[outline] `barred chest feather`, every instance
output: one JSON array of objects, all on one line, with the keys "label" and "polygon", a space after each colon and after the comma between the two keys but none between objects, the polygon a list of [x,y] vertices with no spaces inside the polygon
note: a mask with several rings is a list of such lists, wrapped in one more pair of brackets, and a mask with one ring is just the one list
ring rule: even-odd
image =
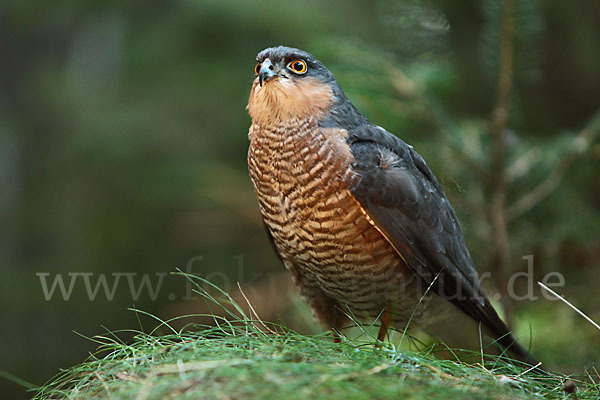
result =
[{"label": "barred chest feather", "polygon": [[[413,278],[391,246],[363,214],[362,209],[348,190],[356,176],[350,167],[353,158],[346,141],[346,130],[319,128],[311,118],[267,127],[253,124],[249,131],[250,143],[248,157],[249,171],[265,222],[273,237],[276,246],[287,266],[294,265],[304,277],[318,284],[327,295],[348,307],[358,315],[374,317],[384,308],[404,302],[406,307],[414,306],[417,293],[412,293],[409,283]],[[394,320],[403,320],[404,311],[399,310]]]}]

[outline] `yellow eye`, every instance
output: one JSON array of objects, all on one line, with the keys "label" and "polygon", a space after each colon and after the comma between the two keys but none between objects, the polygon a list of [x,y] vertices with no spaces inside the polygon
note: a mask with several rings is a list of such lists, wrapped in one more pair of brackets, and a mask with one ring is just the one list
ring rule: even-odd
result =
[{"label": "yellow eye", "polygon": [[260,68],[261,64],[262,63],[258,62],[257,63],[255,66],[254,71],[256,75],[258,75],[260,71]]},{"label": "yellow eye", "polygon": [[290,62],[287,66],[287,68],[298,74],[302,74],[306,73],[307,69],[307,65],[305,61],[297,59]]}]

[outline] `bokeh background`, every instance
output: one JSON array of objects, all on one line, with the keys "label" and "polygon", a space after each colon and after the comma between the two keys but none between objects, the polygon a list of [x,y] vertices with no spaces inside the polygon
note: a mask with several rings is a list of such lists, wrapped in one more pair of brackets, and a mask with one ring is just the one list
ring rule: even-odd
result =
[{"label": "bokeh background", "polygon": [[[499,1],[367,1],[345,0],[294,1],[192,0],[168,1],[3,1],[0,5],[0,372],[40,385],[60,370],[83,360],[97,345],[84,337],[121,329],[151,329],[156,323],[127,309],[134,307],[164,318],[195,311],[184,277],[165,274],[191,266],[193,271],[234,292],[239,280],[271,319],[286,321],[307,333],[319,330],[281,276],[283,270],[266,239],[246,169],[247,133],[250,121],[245,109],[257,51],[277,43],[302,48],[316,55],[333,71],[346,94],[370,119],[414,145],[440,179],[461,220],[470,250],[481,271],[490,271],[494,239],[489,216],[492,111],[497,97],[501,9]],[[558,290],[594,319],[600,321],[600,133],[600,1],[515,0],[514,70],[506,135],[506,208],[510,246],[510,273],[527,271],[525,256],[533,255],[533,274],[536,281],[550,272],[561,272],[566,284]],[[535,354],[553,368],[581,374],[600,360],[600,333],[561,303],[542,298],[508,303],[516,331],[527,338],[531,330]],[[67,301],[56,291],[49,301],[44,294],[40,273],[45,273],[49,287],[60,273],[68,290],[72,273],[88,273],[93,288],[103,273],[111,287],[117,273],[127,273],[138,291],[145,273],[156,295],[143,288],[136,297],[123,274],[111,300],[101,289],[92,301],[80,274]],[[2,398],[31,397],[13,379],[0,378]],[[292,304],[300,318],[291,317],[284,304]],[[519,279],[520,290],[526,290],[526,279]]]}]

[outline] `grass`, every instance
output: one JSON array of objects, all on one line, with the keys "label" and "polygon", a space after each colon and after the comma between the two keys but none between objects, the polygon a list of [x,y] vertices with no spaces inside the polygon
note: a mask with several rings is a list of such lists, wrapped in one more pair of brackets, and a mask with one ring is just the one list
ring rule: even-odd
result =
[{"label": "grass", "polygon": [[[214,317],[215,326],[196,327],[196,332],[175,332],[163,321],[150,333],[137,332],[133,343],[126,344],[113,332],[89,339],[99,343],[98,351],[83,363],[62,372],[42,387],[37,389],[34,399],[284,399],[423,399],[569,399],[562,389],[566,376],[541,376],[522,368],[508,358],[486,357],[485,364],[457,361],[437,358],[433,347],[416,351],[400,350],[391,343],[384,343],[378,349],[372,340],[346,339],[340,344],[333,344],[330,335],[302,335],[281,326],[263,323],[260,319],[250,318],[241,306],[234,303],[228,294],[215,287],[220,295],[220,301],[197,286],[201,295],[214,306],[227,311],[228,318]],[[600,388],[592,382],[576,381],[578,399],[598,399]],[[159,329],[170,329],[170,333],[158,336]],[[139,315],[149,315],[139,311]]]}]

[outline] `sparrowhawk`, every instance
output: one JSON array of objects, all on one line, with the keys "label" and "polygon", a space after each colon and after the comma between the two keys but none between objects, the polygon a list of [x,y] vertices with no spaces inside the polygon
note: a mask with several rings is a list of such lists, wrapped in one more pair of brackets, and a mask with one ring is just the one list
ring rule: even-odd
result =
[{"label": "sparrowhawk", "polygon": [[439,296],[447,300],[490,331],[497,341],[521,359],[531,363],[536,362],[516,340],[496,312],[482,290],[455,213],[438,181],[423,159],[411,146],[363,116],[347,98],[329,70],[313,56],[298,49],[280,46],[266,49],[258,53],[254,79],[247,108],[252,119],[248,157],[249,172],[268,233],[285,265],[318,319],[336,332],[347,323],[349,315],[366,321],[381,317],[380,339],[384,339],[388,324],[403,329],[409,321],[427,318],[430,297]]}]

